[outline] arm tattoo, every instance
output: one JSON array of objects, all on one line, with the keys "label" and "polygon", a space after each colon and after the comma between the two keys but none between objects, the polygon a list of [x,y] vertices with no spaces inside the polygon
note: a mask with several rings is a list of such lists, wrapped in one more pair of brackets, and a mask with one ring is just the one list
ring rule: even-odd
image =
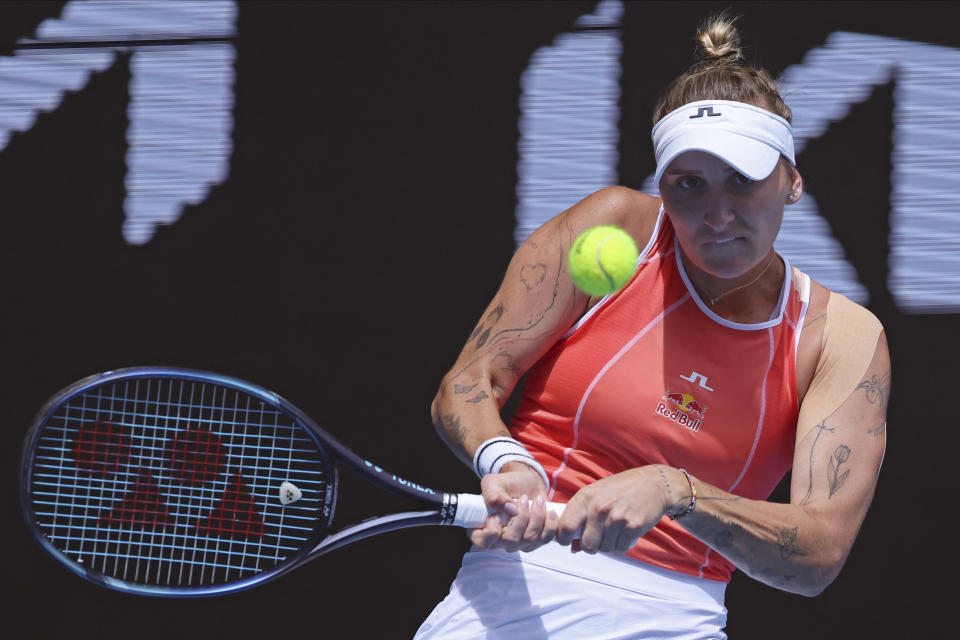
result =
[{"label": "arm tattoo", "polygon": [[[490,329],[485,330],[478,341],[476,348],[479,349],[491,341],[491,339],[495,339],[504,334],[511,333],[521,334],[534,328],[544,320],[548,313],[555,305],[560,293],[560,277],[563,269],[558,268],[556,277],[553,286],[553,290],[550,301],[542,310],[537,311],[530,316],[526,326],[502,329],[491,336]],[[489,315],[488,319],[495,313],[497,313],[497,322],[503,314],[504,310],[502,305]],[[473,333],[475,334],[479,333],[482,325]],[[544,272],[544,279],[546,276],[546,272]]]},{"label": "arm tattoo", "polygon": [[474,389],[479,383],[474,384],[469,386],[457,384],[454,385],[454,393],[458,395],[468,393]]},{"label": "arm tattoo", "polygon": [[502,368],[516,374],[522,374],[522,369],[514,363],[513,356],[509,352],[504,349],[499,352],[494,358],[494,360],[502,358],[506,361]]},{"label": "arm tattoo", "polygon": [[768,567],[758,572],[758,577],[766,578],[769,581],[768,584],[775,585],[782,585],[788,583],[797,576],[794,574],[782,573],[772,568]]},{"label": "arm tattoo", "polygon": [[489,397],[485,391],[481,390],[479,394],[474,397],[470,399],[466,400],[466,402],[475,404],[481,402]]},{"label": "arm tattoo", "polygon": [[[492,327],[500,320],[505,310],[504,306],[500,304],[486,316],[486,317],[477,327],[467,340],[469,342],[479,335],[476,347],[481,348],[488,341]],[[490,326],[486,326],[489,322]]]},{"label": "arm tattoo", "polygon": [[[496,333],[492,331],[495,325],[500,321],[506,310],[503,304],[498,305],[477,327],[467,340],[467,348],[475,338],[474,352],[480,352],[483,348],[483,353],[477,354],[482,358],[496,347],[500,348],[500,352],[494,357],[508,357],[508,363],[506,369],[518,374],[522,373],[523,369],[514,363],[512,356],[503,350],[503,343],[507,344],[531,338],[524,338],[523,334],[534,329],[543,322],[556,304],[560,294],[562,268],[558,267],[550,301],[546,306],[530,314],[525,326],[499,329]],[[451,377],[455,379],[459,376],[478,360],[473,360]],[[575,297],[571,295],[570,300],[571,310],[575,302]],[[544,280],[547,275],[545,271]]]},{"label": "arm tattoo", "polygon": [[850,473],[849,468],[840,475],[840,465],[844,464],[849,458],[851,451],[849,447],[842,445],[838,446],[830,460],[828,467],[829,497],[831,497],[842,487]]},{"label": "arm tattoo", "polygon": [[672,496],[672,490],[671,485],[668,478],[664,472],[661,464],[656,466],[657,471],[661,478],[664,484],[665,492],[667,496]]},{"label": "arm tattoo", "polygon": [[780,530],[778,537],[778,544],[780,551],[780,555],[783,560],[787,560],[794,556],[804,556],[808,555],[803,550],[796,546],[796,541],[798,533],[798,526],[791,529],[785,528]]},{"label": "arm tattoo", "polygon": [[873,375],[870,380],[865,380],[857,385],[856,390],[863,389],[865,390],[867,400],[873,404],[880,404],[882,410],[885,411],[889,397],[890,383],[890,375],[889,372],[881,376]]},{"label": "arm tattoo", "polygon": [[470,430],[461,425],[460,418],[453,414],[448,414],[442,418],[442,425],[445,431],[451,439],[459,445],[463,445]]},{"label": "arm tattoo", "polygon": [[521,268],[520,280],[523,285],[528,292],[539,286],[545,280],[547,272],[547,265],[543,263],[523,265]]},{"label": "arm tattoo", "polygon": [[827,427],[825,420],[824,420],[815,427],[818,431],[810,450],[809,469],[809,482],[808,491],[799,504],[804,505],[811,499],[814,483],[813,477],[814,455],[817,442],[824,431],[834,432],[833,428]]}]

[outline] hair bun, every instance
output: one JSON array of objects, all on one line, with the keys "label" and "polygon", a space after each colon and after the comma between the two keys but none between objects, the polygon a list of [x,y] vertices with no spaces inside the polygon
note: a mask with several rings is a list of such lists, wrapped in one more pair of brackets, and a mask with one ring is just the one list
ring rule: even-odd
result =
[{"label": "hair bun", "polygon": [[709,19],[699,28],[698,39],[700,46],[699,56],[704,63],[735,64],[743,58],[740,46],[740,36],[734,24],[735,18],[730,18],[722,14]]},{"label": "hair bun", "polygon": [[696,62],[683,73],[671,82],[654,109],[653,124],[657,123],[667,114],[684,105],[703,100],[727,100],[747,103],[765,109],[790,122],[792,113],[784,102],[774,79],[762,69],[742,64],[743,55],[740,45],[740,35],[734,25],[737,17],[730,17],[724,12],[709,18],[701,24],[697,32],[699,43]]}]

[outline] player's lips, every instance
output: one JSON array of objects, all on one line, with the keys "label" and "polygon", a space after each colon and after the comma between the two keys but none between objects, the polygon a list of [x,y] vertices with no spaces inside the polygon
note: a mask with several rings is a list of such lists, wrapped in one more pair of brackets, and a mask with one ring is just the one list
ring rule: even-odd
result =
[{"label": "player's lips", "polygon": [[743,237],[730,234],[718,236],[712,238],[706,239],[703,244],[705,245],[718,246],[722,246],[730,243],[737,239],[741,239]]}]

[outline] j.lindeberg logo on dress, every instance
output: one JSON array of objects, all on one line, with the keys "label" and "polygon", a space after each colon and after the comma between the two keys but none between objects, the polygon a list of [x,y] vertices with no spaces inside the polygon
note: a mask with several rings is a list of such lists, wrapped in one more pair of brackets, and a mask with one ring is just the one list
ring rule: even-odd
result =
[{"label": "j.lindeberg logo on dress", "polygon": [[707,377],[693,370],[689,376],[680,375],[680,378],[689,382],[694,382],[698,384],[698,386],[708,391],[713,391],[713,388],[707,386]]}]

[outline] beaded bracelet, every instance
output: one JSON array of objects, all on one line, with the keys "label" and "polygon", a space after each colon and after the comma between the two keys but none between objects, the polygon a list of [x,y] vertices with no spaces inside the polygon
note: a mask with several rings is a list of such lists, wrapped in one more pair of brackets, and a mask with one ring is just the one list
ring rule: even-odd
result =
[{"label": "beaded bracelet", "polygon": [[682,512],[674,515],[670,515],[671,520],[675,520],[688,514],[693,510],[696,503],[696,486],[690,474],[683,468],[678,468],[684,475],[689,483],[691,495],[689,504],[686,509]]}]

